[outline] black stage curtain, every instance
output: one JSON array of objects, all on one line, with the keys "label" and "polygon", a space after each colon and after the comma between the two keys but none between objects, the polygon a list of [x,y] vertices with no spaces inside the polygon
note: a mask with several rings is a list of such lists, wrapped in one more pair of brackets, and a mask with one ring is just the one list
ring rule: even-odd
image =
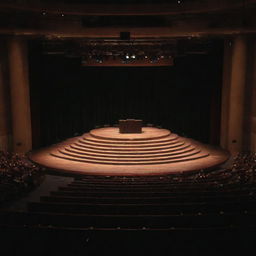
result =
[{"label": "black stage curtain", "polygon": [[[171,67],[81,67],[79,58],[68,58],[63,56],[43,55],[34,47],[30,47],[31,97],[34,148],[49,145],[60,141],[66,138],[75,136],[86,132],[98,125],[111,124],[117,123],[118,119],[135,118],[142,119],[145,124],[150,123],[159,125],[183,136],[190,137],[206,143],[211,141],[210,134],[213,134],[211,126],[219,130],[220,87],[221,83],[222,56],[221,52],[205,55],[189,55],[175,59],[175,65]],[[218,137],[218,132],[213,133]],[[212,113],[217,113],[214,117]]]}]

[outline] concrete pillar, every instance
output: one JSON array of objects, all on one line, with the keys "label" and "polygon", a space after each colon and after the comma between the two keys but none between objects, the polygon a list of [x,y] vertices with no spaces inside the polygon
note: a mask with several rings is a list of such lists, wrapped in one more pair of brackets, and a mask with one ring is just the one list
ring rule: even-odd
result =
[{"label": "concrete pillar", "polygon": [[246,76],[246,63],[247,45],[247,41],[245,36],[238,36],[234,39],[234,43],[232,53],[232,61],[231,70],[230,85],[229,108],[227,143],[228,150],[233,154],[239,153],[242,149],[243,143],[243,134],[244,112],[244,99]]},{"label": "concrete pillar", "polygon": [[13,151],[19,153],[24,153],[30,150],[32,146],[31,122],[30,107],[29,85],[28,70],[27,42],[24,39],[17,37],[13,37],[8,41],[9,51],[9,64],[10,86],[11,103],[12,113],[12,122],[13,144]]},{"label": "concrete pillar", "polygon": [[256,152],[256,39],[254,39],[253,46],[254,46],[253,49],[252,55],[253,55],[252,74],[252,80],[251,101],[251,105],[250,126],[250,142],[251,140],[250,149],[251,151]]},{"label": "concrete pillar", "polygon": [[10,126],[10,118],[11,112],[9,102],[9,93],[8,89],[7,72],[7,65],[6,46],[5,42],[1,41],[0,46],[2,50],[0,53],[0,150],[3,151],[10,151],[10,140],[11,138],[10,133],[11,135]]},{"label": "concrete pillar", "polygon": [[228,131],[229,111],[230,89],[231,71],[232,55],[232,51],[233,47],[232,40],[228,39],[227,38],[224,42],[223,63],[223,77],[221,107],[221,121],[220,142],[221,148],[228,149]]}]

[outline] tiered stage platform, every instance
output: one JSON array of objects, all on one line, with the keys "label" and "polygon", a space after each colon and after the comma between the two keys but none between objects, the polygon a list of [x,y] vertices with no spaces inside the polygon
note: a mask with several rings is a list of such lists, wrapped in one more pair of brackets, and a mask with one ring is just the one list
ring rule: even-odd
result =
[{"label": "tiered stage platform", "polygon": [[106,127],[92,130],[82,136],[69,139],[63,142],[41,150],[29,153],[30,160],[57,171],[66,172],[70,174],[103,175],[107,175],[111,176],[116,175],[120,176],[153,175],[171,174],[210,168],[222,164],[228,159],[229,155],[226,151],[209,146],[204,145],[191,139],[181,137],[176,134],[172,133],[168,130],[151,127],[142,127],[142,133],[120,133],[118,128],[114,127]]}]

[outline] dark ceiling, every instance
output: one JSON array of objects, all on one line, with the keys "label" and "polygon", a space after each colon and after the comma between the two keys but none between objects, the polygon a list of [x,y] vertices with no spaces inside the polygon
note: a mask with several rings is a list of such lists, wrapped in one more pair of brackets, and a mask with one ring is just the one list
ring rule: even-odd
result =
[{"label": "dark ceiling", "polygon": [[123,4],[136,3],[141,3],[145,4],[150,3],[148,4],[167,3],[175,3],[180,4],[184,2],[193,2],[197,1],[199,2],[203,2],[203,0],[200,1],[196,0],[41,0],[41,2],[50,3],[63,3],[74,4],[93,3],[91,4],[100,3],[104,4],[111,3],[116,3],[120,4],[125,3]]}]

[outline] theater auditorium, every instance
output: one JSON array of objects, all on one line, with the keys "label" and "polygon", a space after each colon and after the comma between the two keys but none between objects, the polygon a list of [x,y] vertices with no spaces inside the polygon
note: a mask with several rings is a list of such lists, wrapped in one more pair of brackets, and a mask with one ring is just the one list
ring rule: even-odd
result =
[{"label": "theater auditorium", "polygon": [[256,250],[256,118],[256,0],[38,0],[1,0],[0,5],[0,227],[0,255],[145,255],[151,253],[158,255],[230,255],[236,253],[245,255]]}]

